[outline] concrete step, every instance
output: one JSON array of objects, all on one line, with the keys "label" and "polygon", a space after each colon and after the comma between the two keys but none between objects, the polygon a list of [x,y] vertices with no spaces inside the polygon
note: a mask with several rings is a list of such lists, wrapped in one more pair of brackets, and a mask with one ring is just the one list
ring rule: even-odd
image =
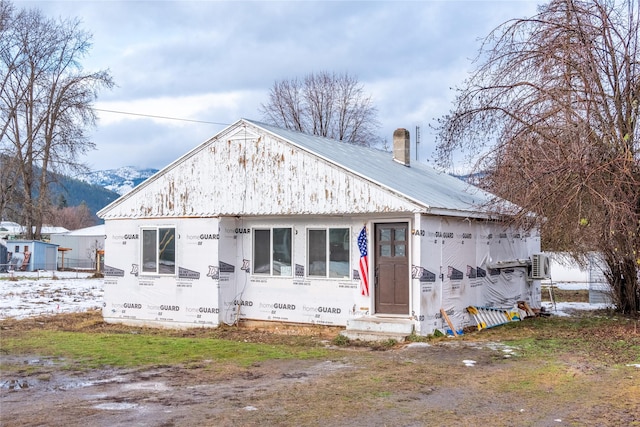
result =
[{"label": "concrete step", "polygon": [[365,317],[350,319],[347,322],[346,328],[341,334],[350,339],[365,341],[385,341],[391,339],[401,342],[404,341],[405,337],[411,335],[414,329],[414,323],[411,319],[405,318],[366,317]]},{"label": "concrete step", "polygon": [[350,330],[345,330],[341,332],[341,336],[342,335],[353,341],[358,340],[366,342],[382,342],[390,340],[394,340],[397,342],[404,342],[406,338],[409,334],[397,334],[391,333],[370,331]]}]

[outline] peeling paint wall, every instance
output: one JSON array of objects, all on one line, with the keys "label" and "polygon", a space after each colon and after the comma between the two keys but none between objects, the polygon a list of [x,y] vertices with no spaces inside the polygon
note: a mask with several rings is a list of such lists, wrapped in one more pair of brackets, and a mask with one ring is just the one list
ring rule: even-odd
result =
[{"label": "peeling paint wall", "polygon": [[210,140],[189,156],[182,159],[124,197],[105,214],[103,218],[178,217],[245,215],[350,214],[380,212],[413,212],[419,209],[416,205],[401,197],[397,196],[354,174],[340,169],[317,157],[267,134],[257,135],[239,128],[237,133]]}]

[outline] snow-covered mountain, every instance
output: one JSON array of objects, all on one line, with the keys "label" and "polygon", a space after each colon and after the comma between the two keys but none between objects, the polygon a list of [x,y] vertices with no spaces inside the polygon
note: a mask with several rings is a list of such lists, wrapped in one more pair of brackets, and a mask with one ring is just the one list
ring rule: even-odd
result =
[{"label": "snow-covered mountain", "polygon": [[158,171],[157,169],[143,169],[132,166],[127,166],[116,169],[93,171],[80,177],[81,180],[91,184],[100,186],[122,195],[141,183]]}]

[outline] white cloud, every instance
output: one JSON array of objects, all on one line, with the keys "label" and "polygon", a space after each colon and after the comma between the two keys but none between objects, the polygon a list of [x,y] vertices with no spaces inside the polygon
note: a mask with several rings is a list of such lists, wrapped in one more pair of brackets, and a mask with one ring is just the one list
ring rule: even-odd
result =
[{"label": "white cloud", "polygon": [[196,95],[136,99],[129,101],[118,101],[98,102],[94,105],[99,110],[100,124],[104,126],[114,125],[120,122],[136,120],[141,121],[150,121],[164,126],[175,127],[191,126],[192,121],[202,121],[228,124],[249,113],[255,113],[247,107],[254,104],[255,100],[266,96],[261,92],[247,90],[243,91],[208,93]]},{"label": "white cloud", "polygon": [[[85,29],[93,33],[93,49],[83,63],[89,69],[109,69],[117,85],[114,89],[100,93],[96,107],[102,109],[224,123],[231,123],[242,117],[260,119],[258,109],[274,82],[319,71],[347,72],[357,77],[374,99],[382,125],[380,137],[390,140],[394,129],[401,126],[412,130],[419,124],[422,129],[421,159],[427,158],[433,147],[427,124],[449,111],[454,94],[449,88],[460,84],[472,66],[471,61],[479,46],[478,40],[500,23],[508,19],[534,14],[537,3],[530,1],[367,1],[347,2],[307,1],[262,2],[250,1],[55,1],[19,2],[15,6],[39,7],[47,16],[80,17]],[[100,112],[100,122],[93,136],[99,150],[87,156],[87,161],[95,168],[112,168],[123,166],[123,150],[127,153],[126,165],[162,167],[186,151],[177,152],[176,147],[194,146],[223,128],[201,124]]]}]

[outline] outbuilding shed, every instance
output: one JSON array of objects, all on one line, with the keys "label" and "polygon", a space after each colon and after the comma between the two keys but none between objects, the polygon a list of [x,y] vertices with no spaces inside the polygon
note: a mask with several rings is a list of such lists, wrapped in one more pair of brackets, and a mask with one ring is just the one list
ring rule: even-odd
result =
[{"label": "outbuilding shed", "polygon": [[5,242],[8,253],[9,263],[8,270],[21,271],[56,270],[56,258],[58,245],[53,244],[41,241],[31,240],[9,240]]},{"label": "outbuilding shed", "polygon": [[220,325],[245,319],[347,326],[347,330],[428,334],[475,324],[467,306],[510,307],[523,300],[533,307],[540,307],[540,281],[531,274],[530,258],[540,250],[539,236],[508,227],[498,216],[484,208],[492,196],[456,178],[419,163],[410,164],[409,133],[403,129],[395,131],[393,153],[299,133],[243,118],[181,157],[97,213],[105,222],[105,303],[103,314],[106,321],[175,327]]}]

